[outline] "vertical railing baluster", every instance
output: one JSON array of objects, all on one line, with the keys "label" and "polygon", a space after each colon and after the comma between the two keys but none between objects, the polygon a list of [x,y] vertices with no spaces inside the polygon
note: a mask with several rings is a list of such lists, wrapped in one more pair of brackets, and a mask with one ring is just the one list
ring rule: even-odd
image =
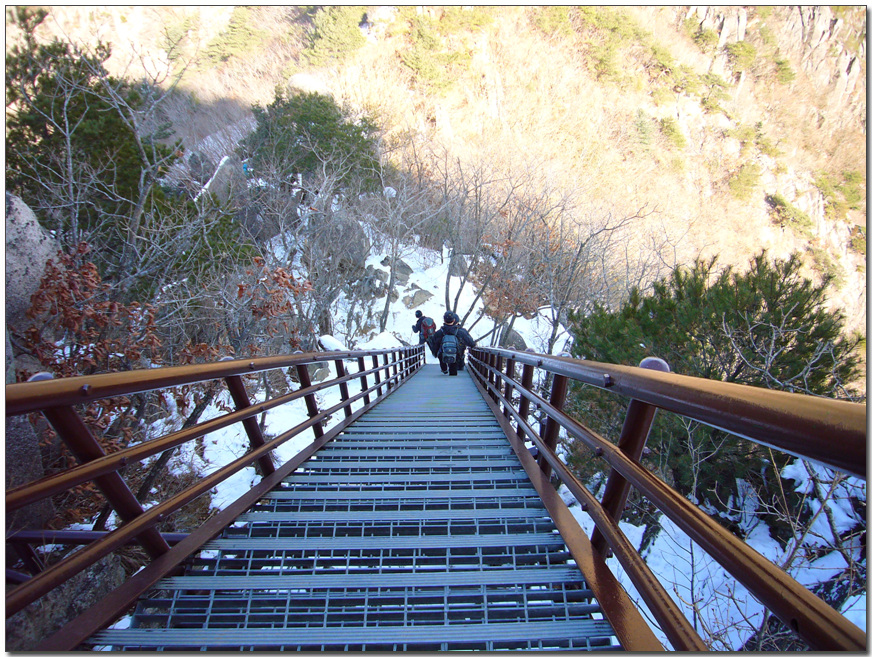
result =
[{"label": "vertical railing baluster", "polygon": [[375,381],[376,389],[376,397],[380,397],[382,395],[381,378],[381,374],[378,368],[379,368],[378,355],[372,355],[372,364],[374,372],[373,372]]},{"label": "vertical railing baluster", "polygon": [[[308,369],[308,365],[302,364],[296,366],[298,377],[300,381],[301,389],[306,389],[311,388],[311,381]],[[314,393],[309,393],[304,396],[306,406],[309,417],[313,418],[319,414],[317,403]],[[313,424],[312,428],[316,439],[321,437],[324,433],[322,423],[320,420]]]},{"label": "vertical railing baluster", "polygon": [[386,366],[385,372],[386,388],[386,392],[390,392],[392,388],[391,375],[391,367],[389,367],[389,358],[387,352],[383,356],[383,365]]},{"label": "vertical railing baluster", "polygon": [[[370,403],[370,399],[369,394],[365,392],[367,388],[367,378],[365,374],[361,374],[361,392],[364,392],[363,400],[365,405],[368,405]],[[366,368],[364,357],[360,356],[357,360],[359,369],[359,373],[365,372]]]},{"label": "vertical railing baluster", "polygon": [[405,381],[409,374],[409,364],[411,360],[411,355],[409,347],[404,347],[402,351],[400,369],[401,375],[400,380]]},{"label": "vertical railing baluster", "polygon": [[[522,370],[522,376],[521,387],[525,390],[532,391],[533,378],[534,374],[534,366],[530,364],[524,364]],[[524,421],[528,421],[530,406],[530,400],[526,396],[521,395],[519,403],[519,407],[518,411],[519,415]],[[525,431],[519,423],[517,433],[519,440],[524,440]]]},{"label": "vertical railing baluster", "polygon": [[493,375],[493,385],[494,387],[491,391],[491,396],[494,402],[497,402],[498,398],[497,391],[499,390],[501,381],[500,374],[502,371],[503,362],[504,360],[502,355],[498,355],[494,354],[494,367],[495,371]]},{"label": "vertical railing baluster", "polygon": [[[562,375],[555,375],[552,382],[551,391],[549,398],[549,405],[559,411],[562,411],[565,401],[568,388],[568,378]],[[542,438],[546,447],[552,451],[556,449],[560,426],[553,418],[549,416],[545,424]],[[551,467],[545,458],[544,454],[539,454],[538,458],[540,467],[543,472],[546,476],[550,476],[551,472]]]},{"label": "vertical railing baluster", "polygon": [[[250,399],[240,375],[225,376],[225,382],[233,400],[237,410],[243,410],[251,406]],[[247,434],[252,450],[262,446],[266,442],[259,425],[255,417],[248,417],[241,422]],[[265,455],[257,461],[261,469],[261,476],[267,476],[276,471],[270,455]],[[233,357],[225,357],[221,361],[233,360]]]},{"label": "vertical railing baluster", "polygon": [[[657,410],[656,406],[631,398],[618,443],[618,448],[634,461],[639,463]],[[619,521],[627,501],[630,485],[624,477],[613,469],[606,483],[601,506],[614,520]],[[670,372],[669,366],[664,360],[657,358],[644,358],[638,367],[655,371]],[[604,558],[608,557],[611,551],[602,534],[595,528],[591,536],[591,544],[601,553]]]},{"label": "vertical railing baluster", "polygon": [[510,417],[509,407],[514,405],[513,403],[515,380],[516,360],[513,358],[508,358],[506,366],[506,377],[504,389],[504,395],[507,401],[504,407],[504,415],[506,418]]},{"label": "vertical railing baluster", "polygon": [[[43,410],[43,414],[57,433],[81,463],[85,463],[106,455],[104,450],[76,412],[71,407],[55,407]],[[142,514],[144,510],[118,472],[113,472],[94,478],[95,482],[123,522],[129,521]],[[151,558],[156,558],[170,550],[169,546],[154,526],[141,533],[138,539]]]},{"label": "vertical railing baluster", "polygon": [[[343,361],[340,359],[334,360],[338,379],[346,376],[346,372]],[[339,384],[340,394],[342,402],[347,402],[350,396],[347,383],[344,382]],[[348,417],[352,415],[350,404],[346,403],[343,408],[345,416]]]}]

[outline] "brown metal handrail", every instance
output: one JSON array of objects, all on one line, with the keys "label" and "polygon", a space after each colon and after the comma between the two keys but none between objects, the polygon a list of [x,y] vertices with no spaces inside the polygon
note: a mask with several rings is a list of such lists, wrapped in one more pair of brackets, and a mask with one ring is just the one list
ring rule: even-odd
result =
[{"label": "brown metal handrail", "polygon": [[[156,525],[225,479],[258,461],[264,478],[252,491],[281,480],[354,420],[380,402],[420,368],[424,361],[423,345],[411,347],[371,351],[346,351],[241,360],[53,380],[39,380],[6,386],[6,416],[42,411],[62,440],[66,442],[82,463],[64,472],[6,491],[7,512],[20,508],[88,481],[95,481],[123,521],[117,529],[81,540],[77,533],[18,532],[6,538],[15,547],[48,539],[60,543],[83,542],[86,546],[45,570],[36,560],[29,562],[38,570],[30,576],[6,577],[20,583],[5,597],[7,618],[107,555],[135,540],[144,544],[152,560],[148,577],[162,577],[182,559],[180,548],[188,555],[232,521],[230,514],[220,513],[221,521],[211,520],[182,540],[176,535],[161,535]],[[200,424],[106,455],[71,405],[224,378],[238,410]],[[144,511],[121,476],[122,468],[237,422],[242,423],[250,439],[251,451],[202,479],[184,491]],[[251,405],[240,375],[291,367],[296,368],[301,389],[266,402]],[[301,398],[305,400],[310,419],[266,442],[253,417],[267,410]],[[268,456],[277,447],[310,428],[314,432],[315,441],[277,471]],[[307,365],[330,361],[336,365],[336,378],[313,385],[309,380]],[[338,385],[342,401],[329,409],[319,411],[314,393]],[[77,642],[70,643],[72,629],[68,625],[59,632],[52,649],[71,649]],[[344,418],[326,434],[321,422],[342,410]],[[359,372],[348,374],[343,364],[345,359],[357,359]],[[136,585],[124,589],[131,601],[145,590]],[[359,378],[362,390],[353,396],[349,394],[348,383]],[[107,615],[92,619],[96,629],[112,619]],[[104,614],[117,614],[119,607],[103,607]],[[371,355],[373,366],[367,370],[363,357]],[[364,405],[352,413],[351,406],[359,400]],[[366,385],[371,373],[376,383]]]},{"label": "brown metal handrail", "polygon": [[[792,454],[808,458],[865,479],[866,406],[672,374],[666,372],[499,349],[471,349],[471,372],[510,432],[509,417],[516,422],[517,437],[532,441],[539,451],[540,466],[547,465],[572,492],[595,522],[600,552],[612,549],[673,645],[680,650],[698,650],[699,636],[680,618],[676,618],[676,607],[617,527],[626,493],[625,487],[632,484],[815,650],[866,650],[865,633],[640,465],[638,435],[632,448],[606,440],[557,408],[563,403],[560,392],[569,378],[615,392],[638,404],[624,426],[637,419],[648,424],[641,433],[643,442],[654,413],[642,413],[639,404],[671,411]],[[569,436],[582,441],[611,467],[612,504],[602,506],[558,459],[550,439],[555,426],[563,427]],[[532,390],[534,367],[555,375],[550,396],[556,401],[555,405]],[[532,403],[547,417],[541,435],[526,421]],[[515,365],[524,364],[523,381],[515,380]]]}]

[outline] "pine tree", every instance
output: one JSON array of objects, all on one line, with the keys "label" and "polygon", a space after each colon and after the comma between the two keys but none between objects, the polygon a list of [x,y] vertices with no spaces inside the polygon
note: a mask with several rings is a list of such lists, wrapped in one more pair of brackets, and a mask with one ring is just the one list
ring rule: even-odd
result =
[{"label": "pine tree", "polygon": [[375,185],[378,160],[375,137],[377,129],[375,123],[365,116],[355,120],[335,102],[332,97],[317,93],[301,93],[286,95],[279,91],[272,103],[265,108],[254,107],[257,128],[243,143],[243,150],[252,157],[254,170],[260,175],[272,174],[283,180],[290,180],[294,174],[307,174],[326,166],[339,172],[341,178],[348,179],[355,177],[361,178],[370,186]]},{"label": "pine tree", "polygon": [[[746,272],[727,267],[716,271],[716,258],[696,261],[691,267],[675,269],[669,278],[655,283],[651,294],[644,296],[635,288],[626,302],[617,310],[598,307],[586,316],[573,316],[574,355],[590,360],[635,366],[648,355],[665,359],[675,373],[826,397],[854,398],[848,387],[862,373],[856,351],[860,339],[843,336],[844,318],[840,312],[825,309],[827,280],[818,285],[800,276],[801,260],[796,254],[785,260],[768,260],[765,251],[751,259]],[[724,514],[738,478],[758,483],[776,476],[789,457],[774,455],[777,463],[767,464],[773,454],[766,448],[698,424],[690,424],[668,413],[660,413],[648,441],[650,465],[681,492]],[[576,412],[604,435],[617,436],[626,406],[614,396],[582,387],[573,398]],[[576,464],[585,461],[577,451]]]}]

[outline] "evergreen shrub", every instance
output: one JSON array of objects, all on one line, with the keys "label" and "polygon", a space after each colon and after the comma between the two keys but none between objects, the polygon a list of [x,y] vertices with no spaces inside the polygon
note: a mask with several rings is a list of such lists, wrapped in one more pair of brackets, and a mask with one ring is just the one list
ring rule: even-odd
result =
[{"label": "evergreen shrub", "polygon": [[674,147],[681,149],[686,148],[687,141],[675,119],[671,117],[665,117],[659,120],[661,132]]},{"label": "evergreen shrub", "polygon": [[761,167],[755,163],[745,163],[728,179],[728,186],[733,196],[739,200],[747,200],[757,188],[761,174]]},{"label": "evergreen shrub", "polygon": [[566,6],[546,6],[535,9],[533,15],[533,24],[546,35],[551,36],[567,37],[572,35],[573,31],[570,16],[570,8]]},{"label": "evergreen shrub", "polygon": [[728,56],[729,61],[732,68],[735,73],[739,73],[750,70],[754,63],[756,58],[756,50],[752,44],[746,41],[738,41],[738,42],[726,44],[724,48]]},{"label": "evergreen shrub", "polygon": [[344,6],[327,6],[319,9],[312,18],[313,28],[311,35],[311,41],[304,54],[309,62],[315,65],[321,65],[333,60],[340,61],[363,46],[366,40],[361,31],[360,27],[365,11],[364,7]]},{"label": "evergreen shrub", "polygon": [[[849,397],[844,387],[865,374],[858,357],[859,336],[845,337],[843,313],[825,307],[828,280],[817,284],[801,276],[802,260],[798,253],[785,260],[769,259],[765,251],[755,256],[742,271],[729,267],[716,269],[717,259],[697,259],[692,266],[677,268],[669,277],[656,282],[648,295],[635,288],[620,307],[597,306],[588,313],[574,313],[570,316],[574,356],[598,362],[637,366],[643,358],[653,356],[665,359],[674,373],[779,390],[839,398]],[[778,472],[792,457],[660,410],[652,427],[642,464],[709,512],[728,518],[732,498],[737,492],[737,478],[751,483],[766,502],[779,491]],[[566,409],[600,435],[617,441],[628,403],[618,396],[594,387],[579,384],[572,389]],[[569,463],[586,475],[593,472],[592,459],[574,443],[568,443]],[[793,536],[788,526],[775,526],[784,541]]]},{"label": "evergreen shrub", "polygon": [[776,193],[771,195],[766,195],[766,200],[770,207],[770,214],[774,221],[782,225],[786,225],[796,230],[801,234],[807,237],[811,237],[811,231],[813,228],[813,223],[811,219],[807,214],[784,199],[781,195]]}]

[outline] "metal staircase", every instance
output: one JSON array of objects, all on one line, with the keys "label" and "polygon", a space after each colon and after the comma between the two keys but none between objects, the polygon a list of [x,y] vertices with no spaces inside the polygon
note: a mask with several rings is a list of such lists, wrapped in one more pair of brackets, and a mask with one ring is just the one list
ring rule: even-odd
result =
[{"label": "metal staircase", "polygon": [[428,365],[371,411],[360,418],[189,560],[183,575],[163,579],[137,605],[129,628],[103,630],[90,638],[88,645],[135,650],[556,650],[621,649],[614,634],[494,416],[465,371],[455,378],[442,375],[437,366]]}]

